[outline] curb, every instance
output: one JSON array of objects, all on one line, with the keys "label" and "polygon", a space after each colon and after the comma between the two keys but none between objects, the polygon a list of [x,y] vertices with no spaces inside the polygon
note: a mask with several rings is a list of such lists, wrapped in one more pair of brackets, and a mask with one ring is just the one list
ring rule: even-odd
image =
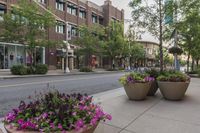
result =
[{"label": "curb", "polygon": [[70,73],[62,74],[48,75],[30,75],[22,76],[18,76],[14,77],[16,76],[10,77],[0,77],[0,80],[7,79],[11,79],[24,78],[28,78],[43,77],[47,77],[62,76],[66,76],[81,75],[85,75],[100,74],[110,74],[119,73],[123,73],[123,71],[116,71],[112,72],[114,71],[110,72],[109,71],[105,72],[89,72],[85,73],[87,72],[84,72],[80,73],[82,72],[78,73]]}]

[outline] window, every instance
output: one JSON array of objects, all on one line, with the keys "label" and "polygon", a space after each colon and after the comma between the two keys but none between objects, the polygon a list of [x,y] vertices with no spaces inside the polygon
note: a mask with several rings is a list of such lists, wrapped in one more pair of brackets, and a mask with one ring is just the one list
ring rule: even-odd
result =
[{"label": "window", "polygon": [[57,33],[61,33],[64,34],[65,32],[65,24],[61,22],[58,22],[56,26],[56,31]]},{"label": "window", "polygon": [[38,0],[39,3],[46,4],[46,0]]},{"label": "window", "polygon": [[148,54],[152,54],[152,49],[151,48],[147,48],[147,50]]},{"label": "window", "polygon": [[77,6],[74,4],[68,2],[67,7],[67,13],[71,14],[75,16],[77,16]]},{"label": "window", "polygon": [[62,2],[58,0],[56,2],[56,9],[62,11],[64,11],[64,2]]},{"label": "window", "polygon": [[5,14],[5,10],[1,10],[0,8],[0,21],[3,21],[3,15]]},{"label": "window", "polygon": [[3,21],[3,15],[4,15],[6,10],[6,6],[2,4],[0,4],[0,21]]},{"label": "window", "polygon": [[87,18],[86,17],[86,12],[84,8],[80,8],[79,11],[79,17],[83,19]]},{"label": "window", "polygon": [[97,17],[97,15],[93,14],[92,15],[92,21],[93,23],[97,23],[98,22]]},{"label": "window", "polygon": [[68,35],[68,38],[70,41],[71,37],[77,37],[78,35],[77,26],[70,24],[69,23],[67,29],[68,33],[67,31]]}]

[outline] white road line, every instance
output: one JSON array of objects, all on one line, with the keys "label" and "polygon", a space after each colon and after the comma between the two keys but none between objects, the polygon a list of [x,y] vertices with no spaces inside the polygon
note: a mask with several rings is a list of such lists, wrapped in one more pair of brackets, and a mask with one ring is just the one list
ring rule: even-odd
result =
[{"label": "white road line", "polygon": [[20,86],[33,85],[42,84],[53,83],[67,81],[82,80],[93,79],[107,77],[112,77],[115,75],[109,75],[105,76],[99,76],[87,78],[77,78],[69,79],[55,80],[46,81],[36,82],[26,83],[20,84],[6,85],[0,86],[0,88],[15,87]]}]

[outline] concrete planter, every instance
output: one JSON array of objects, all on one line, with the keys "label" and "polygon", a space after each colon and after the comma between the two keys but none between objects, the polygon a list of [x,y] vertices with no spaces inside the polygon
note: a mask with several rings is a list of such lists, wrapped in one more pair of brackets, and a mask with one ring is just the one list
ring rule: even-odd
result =
[{"label": "concrete planter", "polygon": [[[17,128],[16,127],[10,128],[10,125],[4,125],[5,128],[8,133],[42,133],[38,131],[31,131],[25,130],[21,131],[17,130]],[[66,133],[93,133],[95,130],[98,124],[96,126],[89,128],[83,129],[79,131],[72,130],[72,131]]]},{"label": "concrete planter", "polygon": [[124,88],[126,93],[130,100],[143,100],[145,99],[150,88],[150,82],[145,82],[147,83],[131,83],[124,85]]},{"label": "concrete planter", "polygon": [[183,98],[188,87],[190,82],[189,81],[187,82],[165,82],[159,81],[158,84],[160,90],[165,99],[170,100],[181,100]]},{"label": "concrete planter", "polygon": [[151,81],[150,89],[149,90],[147,95],[150,96],[154,96],[158,89],[158,84],[156,80],[155,81]]}]

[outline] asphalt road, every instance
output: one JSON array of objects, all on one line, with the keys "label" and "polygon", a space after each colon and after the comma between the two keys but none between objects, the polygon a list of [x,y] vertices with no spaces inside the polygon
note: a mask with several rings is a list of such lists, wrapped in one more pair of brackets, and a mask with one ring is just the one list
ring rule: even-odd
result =
[{"label": "asphalt road", "polygon": [[4,116],[6,112],[7,112],[13,108],[18,106],[20,101],[23,100],[27,101],[27,97],[32,96],[32,97],[36,94],[34,93],[46,92],[50,89],[56,89],[60,91],[60,92],[71,93],[86,93],[89,95],[105,91],[119,88],[121,86],[118,82],[119,77],[123,75],[123,73],[117,73],[113,74],[100,74],[84,75],[62,76],[45,77],[25,78],[10,79],[0,80],[0,118]]}]

